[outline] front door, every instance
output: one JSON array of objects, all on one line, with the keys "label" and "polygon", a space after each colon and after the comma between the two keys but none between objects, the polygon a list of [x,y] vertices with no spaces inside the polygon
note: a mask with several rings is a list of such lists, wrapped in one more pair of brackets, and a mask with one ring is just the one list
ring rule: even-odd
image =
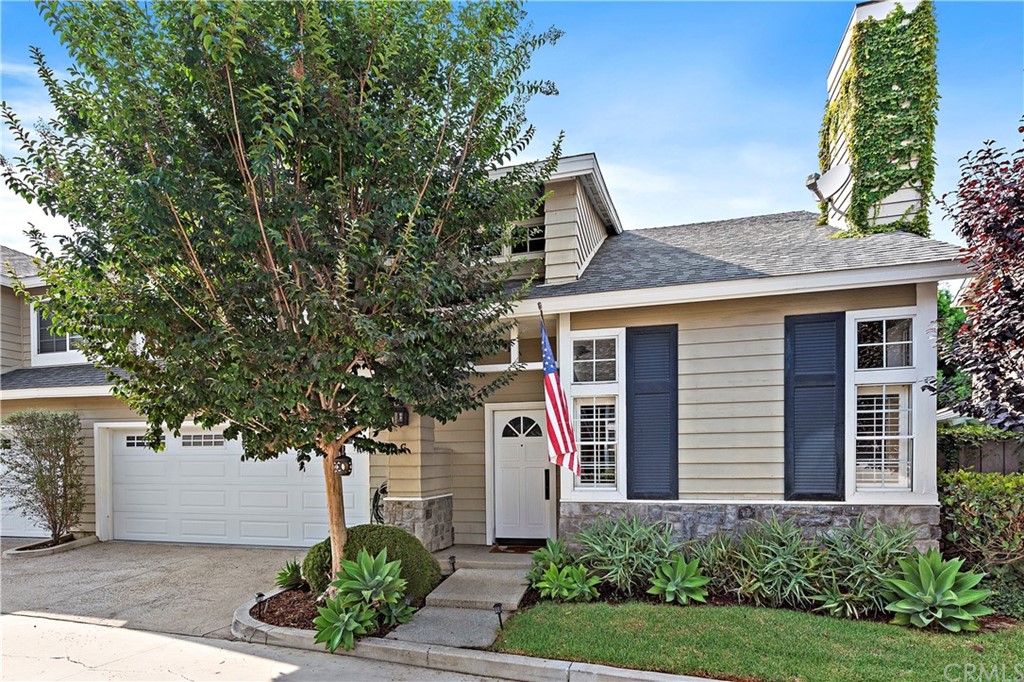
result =
[{"label": "front door", "polygon": [[493,429],[495,440],[495,537],[499,539],[541,539],[554,537],[555,501],[555,470],[548,460],[544,409],[534,410],[495,411]]}]

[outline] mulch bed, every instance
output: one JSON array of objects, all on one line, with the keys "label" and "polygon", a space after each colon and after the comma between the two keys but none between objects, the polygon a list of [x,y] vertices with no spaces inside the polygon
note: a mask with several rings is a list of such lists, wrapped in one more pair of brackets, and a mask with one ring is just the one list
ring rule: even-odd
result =
[{"label": "mulch bed", "polygon": [[74,541],[75,537],[70,534],[60,537],[55,541],[51,539],[47,541],[38,543],[28,543],[26,544],[15,549],[25,549],[32,545],[31,550],[38,550],[51,548]]},{"label": "mulch bed", "polygon": [[316,595],[306,588],[285,591],[253,607],[250,611],[250,615],[257,620],[270,625],[315,630],[313,620],[319,615],[316,605]]}]

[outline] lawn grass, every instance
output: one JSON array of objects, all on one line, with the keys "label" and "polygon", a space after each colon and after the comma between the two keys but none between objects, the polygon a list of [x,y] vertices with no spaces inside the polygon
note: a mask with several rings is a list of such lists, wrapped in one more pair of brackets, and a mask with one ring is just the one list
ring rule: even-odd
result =
[{"label": "lawn grass", "polygon": [[642,603],[611,604],[561,604],[543,602],[512,617],[494,645],[496,650],[533,656],[599,663],[622,667],[741,680],[785,681],[798,680],[818,682],[964,679],[965,665],[1001,670],[1000,676],[980,679],[1018,680],[1024,675],[1024,625],[993,633],[958,635],[922,631],[874,622],[840,620],[801,612],[736,606],[680,606]]}]

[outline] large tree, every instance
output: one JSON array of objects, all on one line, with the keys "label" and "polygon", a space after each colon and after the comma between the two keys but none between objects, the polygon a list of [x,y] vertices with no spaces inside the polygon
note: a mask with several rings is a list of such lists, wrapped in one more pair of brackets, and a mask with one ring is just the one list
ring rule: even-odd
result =
[{"label": "large tree", "polygon": [[341,479],[334,472],[334,462],[349,441],[365,452],[396,452],[380,433],[390,428],[395,404],[409,404],[417,413],[445,421],[477,405],[511,375],[485,379],[473,371],[473,361],[507,346],[506,316],[517,290],[509,287],[509,269],[492,263],[493,250],[508,240],[511,223],[534,215],[543,181],[557,163],[559,140],[544,160],[495,175],[492,171],[526,149],[534,134],[524,114],[532,96],[555,93],[552,83],[525,78],[534,50],[559,38],[555,29],[533,34],[518,3],[357,2],[196,2],[157,3],[40,3],[40,11],[75,62],[66,75],[55,75],[38,50],[33,56],[57,117],[30,130],[5,103],[2,116],[23,152],[3,164],[6,184],[26,199],[70,220],[71,234],[53,251],[34,233],[49,297],[38,304],[63,330],[78,333],[85,356],[113,372],[114,392],[147,418],[153,444],[165,427],[175,431],[189,418],[206,427],[226,425],[225,436],[242,439],[246,458],[266,459],[294,449],[301,464],[322,456],[336,571],[346,538]]},{"label": "large tree", "polygon": [[1024,433],[1024,147],[1011,154],[988,141],[980,150],[969,154],[962,159],[960,180],[956,191],[941,200],[957,232],[967,244],[965,261],[971,266],[972,274],[964,300],[966,320],[956,333],[953,345],[947,352],[947,358],[971,377],[971,394],[957,406],[957,410],[984,420],[997,428]]}]

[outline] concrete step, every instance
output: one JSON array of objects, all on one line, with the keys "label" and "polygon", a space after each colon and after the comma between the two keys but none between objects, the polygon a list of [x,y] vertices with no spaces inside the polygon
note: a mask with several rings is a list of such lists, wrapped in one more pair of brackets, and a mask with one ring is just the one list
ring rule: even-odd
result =
[{"label": "concrete step", "polygon": [[452,571],[450,557],[454,556],[456,569],[464,568],[481,569],[519,569],[528,570],[531,564],[532,558],[530,554],[508,553],[491,552],[488,546],[479,546],[457,545],[433,554],[439,563],[443,574],[450,575]]},{"label": "concrete step", "polygon": [[410,622],[399,626],[385,637],[386,639],[467,648],[485,648],[491,646],[496,638],[499,627],[498,616],[492,611],[473,609],[426,606],[414,614]]},{"label": "concrete step", "polygon": [[500,602],[504,611],[513,611],[517,608],[528,586],[525,576],[527,569],[472,569],[460,568],[426,597],[426,606],[432,606],[493,611],[493,605]]}]

